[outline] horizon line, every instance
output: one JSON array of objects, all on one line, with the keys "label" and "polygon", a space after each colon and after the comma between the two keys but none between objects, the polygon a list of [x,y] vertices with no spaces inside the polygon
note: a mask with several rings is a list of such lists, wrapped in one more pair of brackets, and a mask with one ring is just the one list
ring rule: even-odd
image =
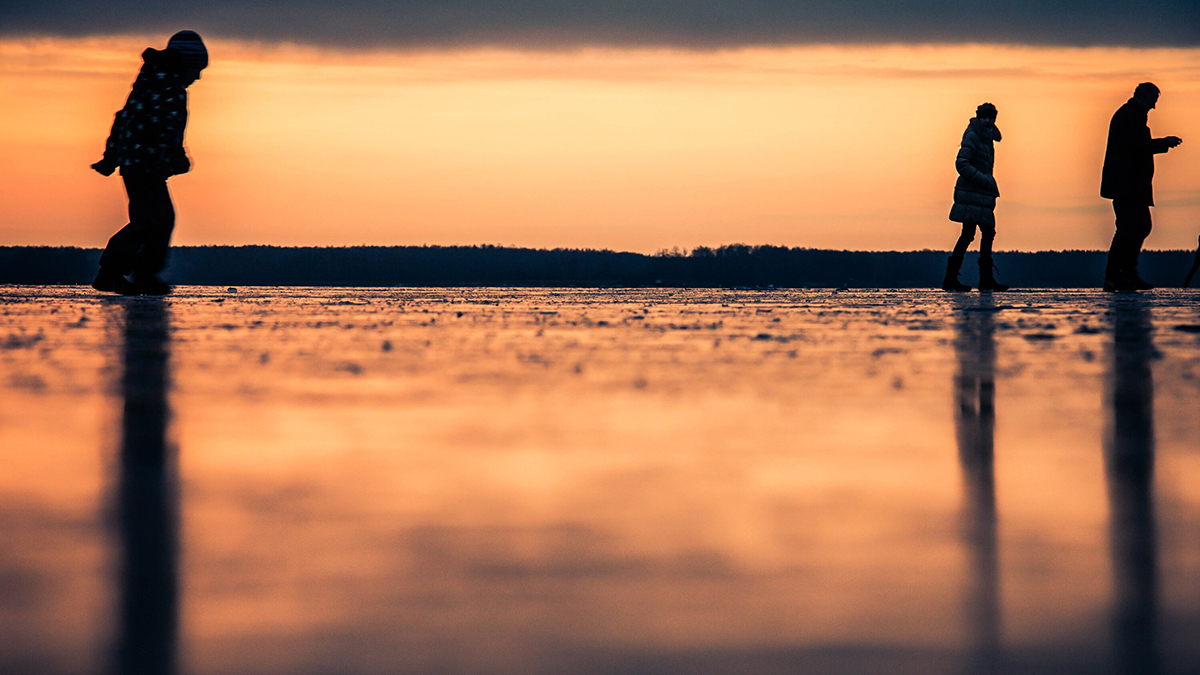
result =
[{"label": "horizon line", "polygon": [[[947,254],[944,249],[844,249],[772,244],[748,244],[741,241],[713,246],[701,245],[689,248],[673,247],[677,250],[663,248],[653,253],[590,247],[538,247],[515,245],[476,243],[472,244],[375,244],[319,245],[249,244],[194,244],[172,245],[170,249],[237,248],[313,249],[349,249],[462,248],[487,248],[530,251],[574,251],[637,255],[649,257],[667,257],[683,254],[689,255],[700,249],[715,251],[725,248],[742,247],[753,249],[765,248],[822,252],[857,253],[933,253]],[[103,251],[104,246],[87,246],[40,244],[0,244],[0,249],[54,249]],[[1036,250],[996,249],[994,254],[1096,253],[1108,253],[1105,249],[1081,249],[1040,249]],[[1142,253],[1165,253],[1194,252],[1193,249],[1147,249]]]}]

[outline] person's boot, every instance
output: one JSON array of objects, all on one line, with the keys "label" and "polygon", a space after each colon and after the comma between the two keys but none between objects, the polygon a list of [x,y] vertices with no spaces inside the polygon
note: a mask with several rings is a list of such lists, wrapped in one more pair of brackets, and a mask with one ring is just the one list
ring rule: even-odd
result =
[{"label": "person's boot", "polygon": [[1118,288],[1123,285],[1122,280],[1122,270],[1116,266],[1110,261],[1105,270],[1104,279],[1102,289],[1106,292],[1115,292],[1122,289]]},{"label": "person's boot", "polygon": [[972,290],[970,286],[962,283],[958,280],[958,276],[963,259],[952,256],[948,258],[947,268],[943,282],[942,287],[944,291],[964,292]]},{"label": "person's boot", "polygon": [[979,291],[1004,291],[1009,290],[1009,286],[996,281],[993,275],[993,270],[994,264],[991,258],[980,257],[978,262],[980,273]]},{"label": "person's boot", "polygon": [[1156,287],[1142,279],[1138,274],[1135,267],[1129,274],[1128,284],[1135,290],[1141,291],[1144,290],[1152,290]]},{"label": "person's boot", "polygon": [[1102,290],[1107,292],[1130,291],[1134,289],[1129,282],[1129,277],[1122,268],[1111,266],[1105,269],[1105,275]]},{"label": "person's boot", "polygon": [[1143,289],[1139,282],[1143,283],[1135,274],[1131,274],[1125,270],[1118,270],[1111,276],[1106,276],[1103,286],[1103,290],[1107,292],[1131,292]]},{"label": "person's boot", "polygon": [[1121,272],[1115,280],[1105,280],[1104,290],[1129,292],[1136,291],[1153,290],[1155,286],[1145,281],[1138,276],[1136,272],[1131,272],[1126,270]]},{"label": "person's boot", "polygon": [[142,293],[127,279],[122,275],[108,269],[101,267],[97,275],[91,284],[94,289],[104,292],[110,292],[122,295],[138,295]]},{"label": "person's boot", "polygon": [[1118,262],[1118,255],[1114,242],[1114,247],[1109,252],[1107,259],[1104,275],[1102,290],[1106,292],[1116,292],[1120,283],[1122,271]]},{"label": "person's boot", "polygon": [[137,290],[139,294],[155,296],[161,296],[170,294],[173,290],[172,286],[163,281],[153,274],[140,274],[135,271],[132,284]]}]

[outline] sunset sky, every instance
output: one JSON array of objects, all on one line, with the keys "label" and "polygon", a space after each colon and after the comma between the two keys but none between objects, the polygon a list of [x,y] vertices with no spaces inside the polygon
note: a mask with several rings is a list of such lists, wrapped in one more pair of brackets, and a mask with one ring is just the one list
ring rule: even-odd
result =
[{"label": "sunset sky", "polygon": [[125,221],[121,181],[94,173],[113,114],[124,102],[146,46],[162,47],[173,31],[191,27],[206,37],[212,64],[191,89],[187,144],[195,170],[169,181],[179,211],[176,244],[477,244],[608,248],[639,251],[739,242],[850,249],[943,249],[953,244],[957,226],[948,221],[958,141],[976,105],[989,100],[1000,108],[998,248],[1028,250],[1108,247],[1113,214],[1097,190],[1108,119],[1140,81],[1153,80],[1164,92],[1149,122],[1156,136],[1181,135],[1185,145],[1157,159],[1155,227],[1147,248],[1195,248],[1200,224],[1200,11],[1193,2],[1066,3],[1014,9],[977,2],[926,2],[919,11],[872,0],[807,3],[786,2],[632,3],[453,0],[397,4],[368,2],[163,3],[160,13],[146,15],[138,3],[88,2],[33,3],[19,0],[0,9],[0,243],[99,246]]}]

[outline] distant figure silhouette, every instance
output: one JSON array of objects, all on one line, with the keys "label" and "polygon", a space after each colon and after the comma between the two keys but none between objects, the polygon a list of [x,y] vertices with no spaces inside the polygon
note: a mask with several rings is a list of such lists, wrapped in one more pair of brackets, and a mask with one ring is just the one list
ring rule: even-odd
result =
[{"label": "distant figure silhouette", "polygon": [[977,107],[976,116],[971,119],[964,133],[955,164],[959,176],[954,189],[954,204],[949,215],[950,220],[962,223],[962,231],[949,259],[942,287],[948,291],[970,291],[971,287],[958,281],[958,275],[967,249],[974,238],[977,226],[982,233],[979,261],[980,279],[979,290],[984,291],[1007,291],[1008,286],[997,282],[993,275],[992,247],[995,236],[994,208],[999,192],[993,172],[995,154],[993,142],[1002,140],[995,122],[998,112],[992,103],[984,103]]},{"label": "distant figure silhouette", "polygon": [[1101,197],[1112,200],[1116,221],[1116,231],[1110,248],[1103,287],[1107,291],[1149,290],[1154,287],[1137,276],[1138,259],[1142,246],[1152,227],[1150,207],[1154,205],[1152,186],[1154,170],[1154,154],[1165,153],[1183,142],[1176,136],[1154,139],[1147,125],[1148,112],[1156,107],[1160,91],[1153,83],[1145,82],[1137,85],[1133,97],[1117,110],[1110,123],[1102,174]]},{"label": "distant figure silhouette", "polygon": [[100,259],[100,269],[92,285],[97,290],[128,295],[165,295],[172,289],[157,276],[165,266],[175,215],[166,182],[169,177],[185,173],[191,168],[183,145],[184,131],[187,120],[187,87],[198,79],[208,63],[207,51],[199,35],[191,31],[182,31],[171,37],[165,50],[147,49],[141,54],[144,62],[123,108],[116,113],[102,160],[92,165],[93,169],[107,177],[119,168],[128,197],[129,223],[110,239]]}]

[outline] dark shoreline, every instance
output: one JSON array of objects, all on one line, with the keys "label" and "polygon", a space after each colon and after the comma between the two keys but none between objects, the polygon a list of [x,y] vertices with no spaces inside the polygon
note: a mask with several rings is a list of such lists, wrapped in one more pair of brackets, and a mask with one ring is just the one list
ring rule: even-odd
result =
[{"label": "dark shoreline", "polygon": [[[634,287],[931,288],[940,285],[947,253],[943,251],[844,251],[766,246],[733,245],[712,249],[702,247],[689,252],[650,255],[590,249],[537,249],[491,246],[362,246],[356,247],[174,246],[164,279],[176,284],[282,286],[424,286]],[[1019,288],[1096,288],[1102,279],[1106,253],[1102,251],[997,252],[998,278]],[[69,247],[21,247],[0,247],[0,284],[89,284],[96,271],[101,249]],[[1180,287],[1195,254],[1191,251],[1145,251],[1141,259],[1142,277],[1162,287]],[[976,254],[970,253],[964,266],[962,280],[974,284],[977,279]]]}]

